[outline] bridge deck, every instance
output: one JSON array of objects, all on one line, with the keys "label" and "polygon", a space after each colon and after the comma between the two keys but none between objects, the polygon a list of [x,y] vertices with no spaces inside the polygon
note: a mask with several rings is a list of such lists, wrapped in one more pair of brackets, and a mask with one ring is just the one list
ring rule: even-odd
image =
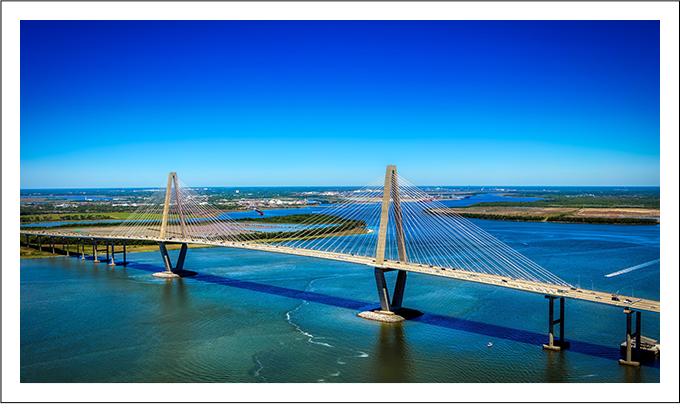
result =
[{"label": "bridge deck", "polygon": [[374,258],[347,254],[333,253],[312,250],[271,245],[264,242],[236,242],[173,238],[169,240],[149,236],[133,237],[122,237],[105,234],[78,234],[70,232],[50,231],[43,230],[37,231],[21,230],[19,234],[53,237],[92,239],[127,240],[135,240],[206,245],[264,251],[355,263],[390,270],[402,270],[455,279],[492,285],[546,295],[550,295],[587,301],[625,308],[660,313],[660,302],[651,300],[618,295],[618,300],[612,300],[613,294],[577,288],[571,288],[560,285],[511,278],[502,276],[479,273],[453,268],[430,266],[412,263],[386,260],[380,265],[376,265]]}]

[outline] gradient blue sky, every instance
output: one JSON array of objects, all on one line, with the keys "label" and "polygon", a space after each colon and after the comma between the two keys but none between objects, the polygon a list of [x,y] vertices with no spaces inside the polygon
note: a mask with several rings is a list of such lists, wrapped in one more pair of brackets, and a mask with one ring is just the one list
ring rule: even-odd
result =
[{"label": "gradient blue sky", "polygon": [[189,186],[364,185],[384,174],[386,164],[396,164],[401,175],[415,185],[660,185],[659,21],[21,21],[21,188],[164,186],[169,171],[177,171],[181,180]]}]

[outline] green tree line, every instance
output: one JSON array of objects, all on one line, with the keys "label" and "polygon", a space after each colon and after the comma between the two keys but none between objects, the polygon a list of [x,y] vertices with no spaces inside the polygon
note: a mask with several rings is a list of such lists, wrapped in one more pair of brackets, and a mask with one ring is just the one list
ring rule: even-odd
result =
[{"label": "green tree line", "polygon": [[[444,216],[455,216],[459,215],[465,218],[494,220],[507,221],[539,221],[556,222],[579,223],[604,224],[624,224],[647,225],[655,225],[660,222],[655,219],[627,218],[611,218],[589,217],[581,217],[569,216],[570,212],[557,215],[548,216],[532,215],[504,215],[477,213],[455,212],[446,212],[438,211],[434,214]],[[425,213],[432,214],[431,211],[426,210]]]},{"label": "green tree line", "polygon": [[21,223],[38,222],[70,221],[87,220],[104,220],[119,219],[113,216],[105,215],[88,215],[66,214],[68,215],[48,216],[24,216],[20,217]]},{"label": "green tree line", "polygon": [[646,195],[637,197],[614,196],[598,197],[573,197],[559,196],[537,201],[529,202],[484,202],[471,205],[471,207],[560,207],[583,208],[635,208],[660,209],[660,198],[655,195]]}]

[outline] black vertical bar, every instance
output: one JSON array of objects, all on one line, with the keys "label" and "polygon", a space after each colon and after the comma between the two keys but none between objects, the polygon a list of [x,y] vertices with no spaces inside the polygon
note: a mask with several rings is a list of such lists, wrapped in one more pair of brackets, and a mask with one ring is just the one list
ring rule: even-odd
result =
[{"label": "black vertical bar", "polygon": [[637,310],[636,315],[636,345],[635,354],[638,358],[640,357],[641,349],[641,312]]},{"label": "black vertical bar", "polygon": [[565,300],[563,296],[560,299],[560,341],[564,341],[564,329],[565,325],[564,316],[565,311],[564,308],[565,304]]},{"label": "black vertical bar", "polygon": [[125,266],[127,264],[126,257],[126,240],[124,240],[123,243],[123,265]]},{"label": "black vertical bar", "polygon": [[387,288],[383,270],[380,268],[375,268],[375,277],[381,305],[381,310],[386,311],[390,311],[390,304],[389,293]]},{"label": "black vertical bar", "polygon": [[392,302],[392,309],[394,310],[398,309],[402,307],[407,272],[399,269],[398,273]]}]

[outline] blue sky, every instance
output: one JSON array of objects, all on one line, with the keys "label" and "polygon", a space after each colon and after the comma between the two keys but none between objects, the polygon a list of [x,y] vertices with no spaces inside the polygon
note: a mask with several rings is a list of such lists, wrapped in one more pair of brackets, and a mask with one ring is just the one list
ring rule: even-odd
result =
[{"label": "blue sky", "polygon": [[401,175],[412,183],[424,185],[660,185],[659,21],[21,21],[21,188],[164,186],[169,171],[177,171],[181,180],[189,186],[365,185],[384,174],[386,164],[396,164]]}]

